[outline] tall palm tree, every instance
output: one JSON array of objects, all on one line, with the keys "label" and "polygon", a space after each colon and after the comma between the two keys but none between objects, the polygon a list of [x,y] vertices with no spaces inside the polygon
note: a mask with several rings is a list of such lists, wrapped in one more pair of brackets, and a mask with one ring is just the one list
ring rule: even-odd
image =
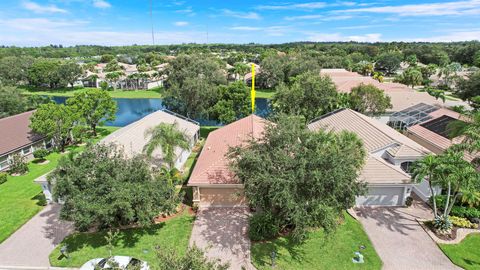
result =
[{"label": "tall palm tree", "polygon": [[446,128],[449,130],[449,134],[452,138],[463,135],[464,137],[463,142],[456,147],[462,150],[465,150],[472,154],[480,151],[480,112],[476,112],[471,115],[470,120],[466,122],[462,121],[455,121],[449,124]]},{"label": "tall palm tree", "polygon": [[183,132],[179,130],[176,122],[172,124],[162,123],[154,127],[148,129],[145,133],[145,137],[151,137],[147,143],[144,147],[143,151],[149,156],[151,156],[155,149],[159,148],[162,152],[163,156],[163,160],[167,163],[169,168],[173,168],[175,163],[175,149],[178,147],[185,150],[190,150],[190,142],[188,136]]},{"label": "tall palm tree", "polygon": [[435,193],[433,187],[435,181],[434,177],[436,169],[438,165],[438,157],[432,154],[426,156],[420,160],[415,162],[413,167],[412,174],[412,179],[417,183],[422,181],[426,178],[428,181],[430,191],[432,195],[432,201],[434,214],[434,218],[438,218],[438,213],[437,209]]}]

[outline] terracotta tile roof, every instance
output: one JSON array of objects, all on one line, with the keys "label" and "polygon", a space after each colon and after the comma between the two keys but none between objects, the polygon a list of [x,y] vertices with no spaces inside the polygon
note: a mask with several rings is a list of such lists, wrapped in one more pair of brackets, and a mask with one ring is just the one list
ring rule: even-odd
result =
[{"label": "terracotta tile roof", "polygon": [[15,150],[23,147],[40,140],[45,137],[38,134],[33,133],[29,127],[30,123],[30,118],[34,111],[30,111],[24,113],[0,119],[0,155],[3,155]]},{"label": "terracotta tile roof", "polygon": [[252,127],[253,129],[253,138],[257,139],[262,138],[265,127],[268,121],[260,117],[254,115],[250,115],[218,129],[210,133],[198,158],[189,180],[189,185],[194,186],[198,184],[239,184],[239,180],[237,180],[229,168],[229,160],[225,156],[228,152],[229,148],[242,145],[252,138]]},{"label": "terracotta tile roof", "polygon": [[337,132],[345,130],[356,133],[363,142],[368,154],[368,158],[366,164],[362,170],[361,175],[362,179],[369,183],[382,183],[386,184],[405,183],[405,181],[410,181],[410,177],[398,167],[388,163],[378,156],[378,153],[384,150],[390,151],[398,157],[405,157],[418,158],[430,153],[430,151],[388,126],[381,123],[376,120],[349,109],[340,109],[311,122],[307,127],[311,130],[325,129]]}]

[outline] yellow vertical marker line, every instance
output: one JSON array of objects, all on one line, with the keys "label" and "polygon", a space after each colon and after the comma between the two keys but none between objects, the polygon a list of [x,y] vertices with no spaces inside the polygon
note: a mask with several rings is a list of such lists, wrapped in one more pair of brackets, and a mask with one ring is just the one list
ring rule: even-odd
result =
[{"label": "yellow vertical marker line", "polygon": [[251,102],[252,114],[254,114],[255,110],[255,98],[256,94],[255,89],[255,67],[253,63],[251,66],[252,81],[251,82]]}]

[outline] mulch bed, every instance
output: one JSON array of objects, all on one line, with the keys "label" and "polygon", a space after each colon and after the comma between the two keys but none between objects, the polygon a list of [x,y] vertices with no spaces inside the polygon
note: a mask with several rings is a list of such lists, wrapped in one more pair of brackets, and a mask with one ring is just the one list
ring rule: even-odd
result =
[{"label": "mulch bed", "polygon": [[154,219],[154,223],[156,224],[167,221],[168,220],[180,215],[184,213],[184,211],[188,211],[189,214],[194,215],[196,214],[191,207],[182,204],[180,207],[180,209],[174,214],[167,216],[165,216],[161,215],[155,218]]},{"label": "mulch bed", "polygon": [[421,222],[421,225],[426,229],[434,233],[436,237],[437,237],[442,240],[447,241],[451,241],[456,239],[457,235],[457,230],[460,228],[456,227],[453,227],[451,233],[452,234],[440,234],[433,228],[433,224],[429,221],[425,222]]}]

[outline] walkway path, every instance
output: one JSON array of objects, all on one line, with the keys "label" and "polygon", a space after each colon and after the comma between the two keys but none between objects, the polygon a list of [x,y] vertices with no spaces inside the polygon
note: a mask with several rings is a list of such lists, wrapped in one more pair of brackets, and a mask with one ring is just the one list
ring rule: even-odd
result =
[{"label": "walkway path", "polygon": [[190,240],[190,246],[194,245],[206,251],[207,256],[214,260],[219,259],[230,264],[230,269],[242,269],[243,266],[245,270],[255,269],[250,261],[250,241],[247,236],[248,220],[249,212],[247,208],[207,208],[200,210],[195,221]]},{"label": "walkway path", "polygon": [[25,224],[18,230],[2,243],[0,245],[0,269],[9,267],[19,269],[19,267],[35,267],[46,268],[50,267],[49,259],[49,255],[54,248],[68,235],[73,231],[73,226],[67,222],[59,220],[59,216],[60,206],[56,204],[50,204]]},{"label": "walkway path", "polygon": [[416,218],[423,219],[432,217],[432,213],[429,207],[423,202],[415,201],[414,205],[410,208],[398,207],[370,207],[356,208],[355,212],[372,242],[384,265],[383,270],[440,270],[461,269],[453,264],[417,222]]}]

